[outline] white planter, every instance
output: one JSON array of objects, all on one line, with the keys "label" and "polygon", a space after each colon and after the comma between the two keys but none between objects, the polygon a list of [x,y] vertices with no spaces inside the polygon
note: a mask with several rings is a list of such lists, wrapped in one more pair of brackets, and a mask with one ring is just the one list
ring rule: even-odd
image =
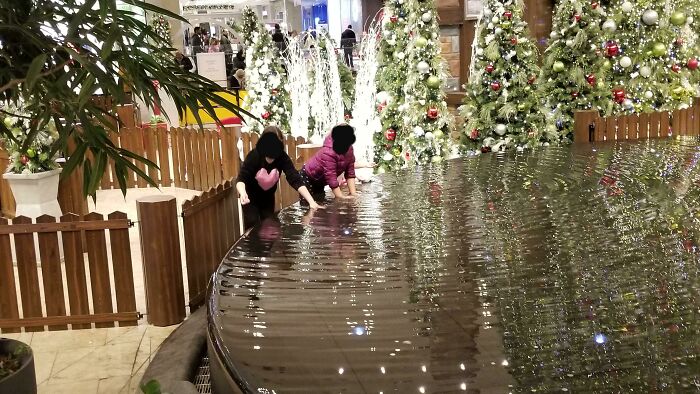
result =
[{"label": "white planter", "polygon": [[4,173],[3,177],[8,183],[12,191],[16,204],[16,216],[23,216],[34,219],[43,215],[55,216],[58,220],[62,214],[57,198],[59,182],[59,177],[62,169],[55,170],[38,173],[24,174]]}]

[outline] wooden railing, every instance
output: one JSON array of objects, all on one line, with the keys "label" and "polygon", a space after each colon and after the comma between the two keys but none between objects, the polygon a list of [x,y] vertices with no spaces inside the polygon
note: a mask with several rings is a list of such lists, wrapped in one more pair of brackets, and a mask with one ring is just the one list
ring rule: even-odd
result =
[{"label": "wooden railing", "polygon": [[207,287],[210,277],[221,262],[227,252],[241,236],[241,230],[236,189],[230,180],[182,204],[183,231],[185,244],[189,294],[189,300],[188,304],[193,311],[204,302]]},{"label": "wooden railing", "polygon": [[[0,327],[3,332],[18,332],[22,326],[27,331],[53,330],[78,329],[96,327],[114,327],[116,321],[121,326],[136,325],[139,318],[136,306],[129,234],[129,228],[131,224],[124,213],[114,212],[106,219],[100,214],[92,213],[81,219],[73,214],[63,215],[57,223],[55,217],[45,216],[38,217],[34,224],[30,218],[15,217],[9,225],[6,219],[0,219]],[[13,265],[13,250],[16,257],[16,275]],[[86,272],[85,253],[87,257],[89,276]],[[109,248],[105,233],[109,233]],[[61,267],[65,268],[65,283]],[[112,299],[115,294],[116,305]]]},{"label": "wooden railing", "polygon": [[696,98],[694,105],[689,108],[680,110],[617,116],[601,117],[597,111],[579,111],[575,112],[574,129],[574,143],[633,140],[655,138],[662,138],[672,136],[700,136],[700,98]]}]

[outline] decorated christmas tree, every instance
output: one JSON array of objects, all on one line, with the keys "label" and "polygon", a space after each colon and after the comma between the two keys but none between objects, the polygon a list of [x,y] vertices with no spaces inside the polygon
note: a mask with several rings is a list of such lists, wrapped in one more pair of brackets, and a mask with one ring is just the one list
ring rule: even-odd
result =
[{"label": "decorated christmas tree", "polygon": [[404,115],[406,132],[402,135],[401,146],[395,146],[392,153],[396,156],[398,152],[407,164],[417,163],[421,164],[440,161],[450,154],[451,146],[450,129],[453,122],[446,103],[443,82],[446,76],[439,37],[439,28],[434,1],[409,1],[410,7],[409,23],[411,30],[409,34],[407,81],[404,93],[406,101]]},{"label": "decorated christmas tree", "polygon": [[648,0],[634,3],[628,0],[617,0],[609,7],[604,47],[603,51],[608,58],[605,65],[611,69],[609,81],[612,91],[615,112],[650,112],[659,110],[674,109],[688,105],[697,91],[691,84],[692,75],[699,66],[694,53],[695,48],[689,47],[683,37],[683,32],[687,25],[694,22],[693,18],[688,18],[682,6],[683,2],[674,3],[660,0]]},{"label": "decorated christmas tree", "polygon": [[375,162],[380,173],[391,169],[401,168],[405,162],[400,156],[403,151],[402,142],[407,138],[409,133],[404,126],[405,97],[404,88],[407,81],[408,56],[407,51],[410,30],[408,1],[402,0],[387,0],[383,11],[381,39],[379,44],[377,82],[377,109],[380,113],[382,128],[374,137],[375,155]]},{"label": "decorated christmas tree", "polygon": [[547,141],[559,138],[555,133],[544,133],[544,117],[536,87],[539,70],[537,64],[537,49],[530,37],[527,24],[523,19],[523,8],[521,2],[510,0],[484,0],[483,5],[483,14],[477,28],[472,65],[469,81],[466,87],[467,94],[462,111],[467,121],[461,138],[463,150],[479,149],[483,152],[502,149],[511,146],[523,147],[533,146],[540,140]]},{"label": "decorated christmas tree", "polygon": [[170,25],[167,19],[163,15],[157,14],[151,18],[149,23],[151,27],[155,32],[159,36],[168,42],[172,43],[170,32]]},{"label": "decorated christmas tree", "polygon": [[241,24],[233,26],[241,35],[246,48],[246,75],[245,86],[248,94],[245,99],[245,107],[250,113],[260,118],[261,122],[249,121],[244,130],[260,133],[267,125],[275,125],[279,127],[286,133],[290,133],[290,114],[291,102],[287,86],[287,78],[281,63],[282,59],[277,53],[270,34],[259,21],[257,16],[251,8],[247,7],[243,11]]},{"label": "decorated christmas tree", "polygon": [[563,141],[571,141],[573,136],[573,115],[576,110],[597,110],[603,115],[609,114],[612,109],[611,93],[606,84],[603,65],[605,61],[599,45],[604,38],[602,28],[610,28],[611,24],[605,21],[605,6],[596,1],[584,0],[561,0],[556,7],[550,44],[546,50],[539,87],[542,95],[546,100],[547,129],[550,134],[556,132]]}]

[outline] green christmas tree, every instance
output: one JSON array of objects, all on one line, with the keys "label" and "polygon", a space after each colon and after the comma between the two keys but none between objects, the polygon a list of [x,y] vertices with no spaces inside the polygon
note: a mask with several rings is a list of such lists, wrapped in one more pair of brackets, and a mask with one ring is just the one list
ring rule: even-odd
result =
[{"label": "green christmas tree", "polygon": [[150,25],[155,32],[161,37],[168,42],[172,43],[170,32],[170,25],[167,19],[163,15],[158,14],[153,16],[150,20]]},{"label": "green christmas tree", "polygon": [[618,113],[633,112],[649,112],[661,110],[670,110],[689,105],[696,92],[690,82],[698,64],[692,53],[692,48],[685,43],[682,34],[689,21],[688,17],[680,4],[657,0],[646,0],[634,2],[627,0],[617,0],[609,7],[605,41],[603,51],[608,58],[605,66],[611,69],[609,81],[615,104],[614,111]]},{"label": "green christmas tree", "polygon": [[407,79],[408,58],[407,53],[410,29],[409,24],[409,8],[406,0],[387,0],[383,11],[382,30],[382,37],[379,44],[377,82],[377,108],[380,113],[382,130],[374,136],[375,148],[375,161],[380,172],[403,167],[403,161],[400,157],[403,150],[401,143],[407,136],[408,132],[404,126],[404,104],[405,100],[404,89]]},{"label": "green christmas tree", "polygon": [[612,109],[611,93],[606,84],[603,64],[605,60],[599,46],[603,39],[603,28],[609,28],[610,24],[603,24],[605,12],[604,5],[596,1],[584,0],[561,0],[556,7],[550,44],[546,50],[539,87],[542,95],[546,100],[547,129],[550,134],[558,133],[562,141],[570,142],[573,137],[573,115],[576,110],[597,110],[603,115],[609,114]]},{"label": "green christmas tree", "polygon": [[484,152],[512,146],[522,147],[533,146],[540,140],[546,141],[558,139],[555,133],[544,134],[544,116],[541,110],[541,101],[537,93],[536,86],[539,69],[536,64],[537,49],[529,34],[527,24],[523,19],[523,8],[521,3],[511,0],[484,0],[483,18],[478,25],[474,57],[469,81],[466,87],[467,94],[462,111],[467,121],[461,137],[463,150],[480,149]]},{"label": "green christmas tree", "polygon": [[287,78],[282,67],[281,60],[272,41],[271,34],[265,30],[254,11],[247,6],[243,11],[241,23],[233,26],[243,38],[246,48],[246,89],[248,94],[245,99],[246,109],[252,114],[259,117],[262,122],[251,121],[247,123],[245,130],[259,133],[268,125],[275,125],[279,127],[286,133],[290,132],[290,119],[291,102],[286,84]]},{"label": "green christmas tree", "polygon": [[409,23],[411,31],[409,32],[407,81],[404,92],[406,102],[404,111],[405,125],[400,147],[394,146],[393,156],[401,149],[401,158],[408,164],[421,164],[440,161],[449,154],[452,146],[450,135],[452,117],[446,104],[443,83],[446,76],[439,37],[439,28],[436,8],[433,1],[423,1],[413,0],[409,2],[410,10]]}]

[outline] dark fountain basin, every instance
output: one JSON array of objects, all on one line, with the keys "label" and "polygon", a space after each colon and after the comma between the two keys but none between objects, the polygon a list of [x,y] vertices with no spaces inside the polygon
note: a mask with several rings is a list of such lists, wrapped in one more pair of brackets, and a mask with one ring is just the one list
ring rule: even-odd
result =
[{"label": "dark fountain basin", "polygon": [[544,149],[530,154],[487,154],[478,158],[453,161],[443,167],[402,172],[363,187],[361,199],[353,203],[334,203],[311,218],[296,206],[281,213],[281,224],[266,223],[236,244],[215,275],[209,306],[209,334],[214,392],[231,392],[233,384],[245,393],[298,393],[577,392],[686,392],[700,389],[700,287],[698,237],[700,230],[700,143],[695,140],[671,140],[624,144]]}]

